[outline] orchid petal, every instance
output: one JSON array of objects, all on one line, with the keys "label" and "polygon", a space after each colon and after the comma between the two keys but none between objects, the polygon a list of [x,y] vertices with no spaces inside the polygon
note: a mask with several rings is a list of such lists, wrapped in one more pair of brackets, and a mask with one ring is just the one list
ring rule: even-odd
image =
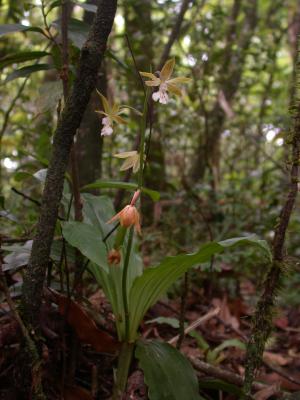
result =
[{"label": "orchid petal", "polygon": [[172,74],[174,67],[175,63],[175,59],[174,58],[167,61],[162,68],[161,72],[160,73],[160,78],[162,82],[164,82],[168,80]]},{"label": "orchid petal", "polygon": [[167,84],[168,90],[172,93],[176,95],[181,96],[182,94],[181,90],[175,85],[168,83]]},{"label": "orchid petal", "polygon": [[183,77],[175,77],[177,78],[173,78],[167,81],[167,84],[174,84],[185,83],[189,83],[191,80],[191,78]]},{"label": "orchid petal", "polygon": [[122,158],[126,158],[134,156],[137,154],[137,151],[128,151],[130,152],[125,152],[113,155],[115,156],[113,157]]}]

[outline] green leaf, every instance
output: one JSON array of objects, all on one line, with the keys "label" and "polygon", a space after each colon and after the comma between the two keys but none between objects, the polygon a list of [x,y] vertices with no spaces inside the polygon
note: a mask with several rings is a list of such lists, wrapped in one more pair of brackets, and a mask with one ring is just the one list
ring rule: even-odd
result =
[{"label": "green leaf", "polygon": [[48,9],[46,13],[47,16],[54,8],[62,6],[61,5],[61,0],[56,0],[54,1],[50,4]]},{"label": "green leaf", "polygon": [[49,64],[34,64],[29,66],[23,67],[14,71],[10,74],[9,74],[4,82],[5,83],[7,83],[15,79],[28,76],[35,72],[43,71],[51,69],[53,69],[53,66]]},{"label": "green leaf", "polygon": [[21,52],[10,54],[0,59],[0,68],[3,68],[14,63],[24,62],[32,60],[36,60],[45,56],[50,55],[50,53],[43,51],[23,51],[25,52]]},{"label": "green leaf", "polygon": [[[75,46],[80,49],[83,45],[87,39],[90,28],[90,26],[86,23],[80,20],[72,18],[70,18],[68,24],[68,36]],[[51,25],[55,27],[59,31],[61,26],[60,20],[55,20]]]},{"label": "green leaf", "polygon": [[166,324],[176,329],[178,329],[180,325],[178,319],[169,317],[158,317],[151,320],[146,321],[146,324],[154,323],[157,324]]},{"label": "green leaf", "polygon": [[176,349],[169,344],[156,341],[144,341],[138,340],[135,355],[139,361],[139,365],[144,373],[144,380],[148,387],[148,395],[150,400],[200,400],[197,377],[189,361]]},{"label": "green leaf", "polygon": [[[81,197],[83,201],[83,212],[84,222],[88,223],[98,228],[101,233],[102,239],[104,238],[111,229],[111,225],[106,223],[115,213],[112,201],[108,196],[97,196],[92,194],[86,193],[82,193]],[[112,244],[115,235],[111,235],[111,236],[108,240],[108,244]]]},{"label": "green leaf", "polygon": [[[134,191],[138,189],[138,185],[134,183],[123,182],[119,181],[104,181],[100,180],[102,181],[96,181],[93,183],[84,186],[81,190],[81,191],[93,189],[123,189],[131,191]],[[146,188],[142,187],[144,188],[141,189],[143,193],[147,194],[153,201],[158,201],[160,197],[160,196],[159,192]]]},{"label": "green leaf", "polygon": [[108,270],[106,251],[106,249],[101,237],[101,235],[98,229],[92,225],[81,222],[74,221],[72,222],[66,222],[62,224],[63,229],[62,229],[64,238],[74,247],[78,248],[81,252],[84,255],[90,260],[105,269]]},{"label": "green leaf", "polygon": [[14,174],[14,179],[18,182],[23,181],[23,180],[33,176],[32,174],[25,171],[19,171]]},{"label": "green leaf", "polygon": [[245,350],[246,348],[246,347],[245,343],[244,343],[238,339],[229,339],[227,340],[226,340],[221,344],[214,349],[213,352],[219,353],[220,352],[226,348],[231,347],[236,347],[242,350]]},{"label": "green leaf", "polygon": [[238,245],[253,245],[258,247],[271,261],[271,255],[270,250],[266,242],[253,237],[242,237],[225,240],[220,242],[210,242],[201,247],[198,252],[191,254],[185,254],[166,258],[158,266],[146,269],[143,274],[134,281],[129,298],[130,326],[130,339],[134,341],[138,327],[148,309],[169,289],[169,287],[189,269],[195,266],[209,261],[212,256],[225,250],[224,249]]},{"label": "green leaf", "polygon": [[32,31],[36,32],[43,33],[43,31],[41,28],[37,27],[29,27],[25,25],[19,24],[4,24],[0,25],[0,36],[12,33],[26,31]]},{"label": "green leaf", "polygon": [[233,384],[225,382],[221,380],[212,378],[211,378],[200,379],[199,384],[200,388],[208,389],[212,389],[216,391],[220,391],[219,390],[236,395],[240,399],[243,394],[242,390],[237,386]]}]

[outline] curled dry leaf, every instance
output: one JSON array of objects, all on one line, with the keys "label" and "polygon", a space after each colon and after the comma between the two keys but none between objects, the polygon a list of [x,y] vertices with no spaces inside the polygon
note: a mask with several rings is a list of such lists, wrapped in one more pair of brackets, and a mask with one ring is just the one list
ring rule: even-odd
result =
[{"label": "curled dry leaf", "polygon": [[54,294],[55,301],[58,305],[60,314],[66,317],[67,322],[70,324],[75,331],[79,339],[84,343],[89,344],[98,352],[115,353],[119,346],[119,343],[110,335],[106,332],[98,328],[95,323],[78,303],[52,290],[51,293]]},{"label": "curled dry leaf", "polygon": [[257,400],[266,400],[275,395],[280,391],[279,386],[280,385],[274,384],[273,384],[259,391],[254,395],[254,399]]}]

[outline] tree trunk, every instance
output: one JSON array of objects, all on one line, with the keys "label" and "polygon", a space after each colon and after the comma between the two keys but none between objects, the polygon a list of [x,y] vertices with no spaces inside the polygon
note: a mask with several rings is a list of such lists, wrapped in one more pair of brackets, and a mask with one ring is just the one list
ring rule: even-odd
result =
[{"label": "tree trunk", "polygon": [[101,0],[99,4],[94,22],[87,40],[82,49],[78,68],[73,88],[63,111],[54,136],[52,157],[49,166],[43,194],[41,212],[36,234],[33,244],[30,259],[24,279],[22,295],[22,310],[24,319],[27,324],[37,327],[39,319],[39,312],[42,300],[43,285],[48,263],[63,187],[64,179],[74,135],[79,127],[84,113],[97,80],[98,72],[101,65],[107,42],[115,16],[117,4],[117,0]]},{"label": "tree trunk", "polygon": [[[102,170],[102,160],[103,138],[100,134],[101,130],[101,119],[98,114],[95,113],[95,109],[99,109],[101,102],[96,92],[93,92],[85,112],[79,129],[76,137],[78,166],[80,164],[79,175],[80,187],[101,178]],[[99,91],[101,93],[107,97],[107,89],[106,68],[104,62],[97,79],[96,87]],[[93,12],[85,11],[83,21],[90,25],[91,25],[95,14]],[[97,5],[98,1],[96,0],[90,0],[86,2],[89,4]],[[87,163],[86,160],[90,160]]]}]

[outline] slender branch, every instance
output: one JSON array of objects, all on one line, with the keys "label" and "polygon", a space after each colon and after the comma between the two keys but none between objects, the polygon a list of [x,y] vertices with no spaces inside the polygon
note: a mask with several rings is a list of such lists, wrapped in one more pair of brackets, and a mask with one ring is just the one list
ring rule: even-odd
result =
[{"label": "slender branch", "polygon": [[35,199],[28,195],[27,195],[19,190],[13,187],[10,189],[17,194],[21,196],[25,199],[30,201],[35,204],[39,207],[41,206],[41,202]]},{"label": "slender branch", "polygon": [[[209,376],[210,377],[214,377],[220,379],[238,386],[242,386],[244,381],[243,377],[227,370],[214,366],[202,361],[195,358],[195,357],[190,356],[188,357],[192,364],[195,369]],[[254,390],[261,390],[267,387],[266,385],[257,382],[253,382],[252,386]]]}]

